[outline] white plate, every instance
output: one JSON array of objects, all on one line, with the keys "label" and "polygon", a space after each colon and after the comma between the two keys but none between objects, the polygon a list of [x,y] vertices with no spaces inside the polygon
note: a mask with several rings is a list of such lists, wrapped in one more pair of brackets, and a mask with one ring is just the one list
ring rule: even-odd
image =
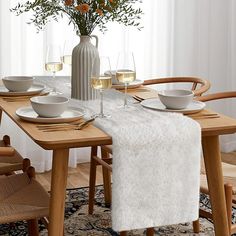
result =
[{"label": "white plate", "polygon": [[178,110],[172,109],[168,109],[163,105],[159,99],[155,98],[151,99],[147,99],[141,102],[141,105],[147,108],[148,108],[160,111],[171,112],[176,112],[185,114],[189,114],[196,113],[204,109],[205,107],[205,103],[198,101],[194,101],[194,100],[184,109]]},{"label": "white plate", "polygon": [[[142,85],[143,84],[143,80],[136,80],[132,82],[128,85],[128,88],[136,88]],[[113,83],[112,88],[119,89],[124,89],[124,84],[114,84]]]},{"label": "white plate", "polygon": [[26,91],[18,92],[11,92],[4,86],[0,86],[0,95],[7,96],[15,96],[32,95],[37,94],[39,93],[46,88],[46,86],[42,84],[36,84],[38,83],[34,84]]},{"label": "white plate", "polygon": [[56,123],[69,122],[77,120],[82,117],[83,117],[83,110],[79,108],[70,107],[58,117],[51,118],[41,117],[35,112],[31,106],[26,106],[28,107],[22,107],[16,110],[16,115],[20,117],[21,119],[32,122],[37,123]]}]

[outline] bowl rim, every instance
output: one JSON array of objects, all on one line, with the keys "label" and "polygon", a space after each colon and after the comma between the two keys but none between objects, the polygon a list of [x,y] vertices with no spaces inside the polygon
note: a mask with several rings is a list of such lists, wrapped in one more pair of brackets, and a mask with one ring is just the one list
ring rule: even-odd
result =
[{"label": "bowl rim", "polygon": [[[69,102],[69,98],[62,96],[48,95],[50,96],[35,96],[30,98],[30,101],[33,103],[37,104],[50,105],[56,105],[65,104]],[[57,102],[51,102],[35,101],[36,98],[44,98],[47,97],[57,97],[66,99],[65,101]]]},{"label": "bowl rim", "polygon": [[[3,81],[20,82],[29,81],[35,80],[34,79],[36,78],[32,76],[5,76],[7,77],[3,77],[2,80]],[[23,78],[20,80],[16,80],[18,79],[14,80],[13,78]],[[23,79],[24,78],[26,79]]]},{"label": "bowl rim", "polygon": [[[158,91],[158,96],[160,93],[160,96],[167,97],[176,97],[174,98],[179,97],[190,97],[194,96],[194,95],[193,91],[185,89],[166,89],[168,90],[164,90]],[[167,91],[180,91],[189,92],[189,94],[182,95],[178,95],[164,94],[163,93]]]}]

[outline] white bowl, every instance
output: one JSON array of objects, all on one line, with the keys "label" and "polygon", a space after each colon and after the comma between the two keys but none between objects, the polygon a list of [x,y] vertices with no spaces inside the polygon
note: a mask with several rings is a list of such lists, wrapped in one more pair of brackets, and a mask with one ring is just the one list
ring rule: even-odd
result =
[{"label": "white bowl", "polygon": [[34,77],[28,76],[9,76],[2,79],[4,85],[9,91],[14,92],[21,92],[26,91],[31,87],[33,83]]},{"label": "white bowl", "polygon": [[30,99],[32,107],[37,114],[42,117],[49,117],[47,118],[57,117],[61,115],[66,109],[68,104],[69,99],[65,97],[59,96],[35,96],[37,97],[33,97]]},{"label": "white bowl", "polygon": [[191,90],[165,90],[158,92],[158,94],[159,97],[161,102],[169,109],[182,109],[186,108],[193,99],[194,94],[193,93]]}]

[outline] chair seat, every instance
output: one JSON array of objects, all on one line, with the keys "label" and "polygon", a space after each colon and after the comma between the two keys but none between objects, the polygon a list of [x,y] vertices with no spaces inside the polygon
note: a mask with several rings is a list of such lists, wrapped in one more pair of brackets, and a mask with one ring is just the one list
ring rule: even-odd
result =
[{"label": "chair seat", "polygon": [[26,173],[21,174],[13,175],[0,178],[0,223],[4,223],[17,221],[22,220],[26,220],[48,216],[49,212],[48,208],[49,204],[49,195],[37,181],[33,178],[30,179]]},{"label": "chair seat", "polygon": [[[233,196],[234,194],[236,199],[236,165],[234,165],[222,162],[222,166],[224,177],[224,183],[230,183],[233,187]],[[208,194],[208,190],[207,179],[205,173],[205,171],[202,171],[201,178],[201,191],[204,193]]]}]

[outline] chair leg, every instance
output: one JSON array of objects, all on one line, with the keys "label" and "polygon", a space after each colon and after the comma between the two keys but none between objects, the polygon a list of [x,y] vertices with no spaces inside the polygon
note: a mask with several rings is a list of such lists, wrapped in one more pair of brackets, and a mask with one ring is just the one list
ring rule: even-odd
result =
[{"label": "chair leg", "polygon": [[127,236],[127,231],[122,231],[121,233],[120,231],[120,236]]},{"label": "chair leg", "polygon": [[232,216],[232,190],[233,188],[231,184],[227,183],[224,186],[225,193],[226,203],[227,212],[228,220],[228,225],[230,234],[231,236],[231,232]]},{"label": "chair leg", "polygon": [[[108,170],[103,166],[102,165],[103,181],[104,189],[104,193],[105,203],[106,207],[110,207],[111,203],[111,174],[109,170]],[[109,153],[105,150],[101,148],[101,158],[104,159],[108,159],[109,157]]]},{"label": "chair leg", "polygon": [[48,217],[44,217],[40,219],[44,225],[46,229],[48,229],[49,221]]},{"label": "chair leg", "polygon": [[93,146],[91,149],[90,169],[89,184],[89,197],[88,208],[88,212],[89,214],[93,214],[94,206],[95,191],[96,179],[96,170],[97,165],[96,160],[94,160],[93,156],[97,156],[97,146]]},{"label": "chair leg", "polygon": [[146,235],[147,236],[153,236],[154,234],[154,228],[153,227],[151,228],[147,228]]},{"label": "chair leg", "polygon": [[38,223],[37,219],[31,219],[33,220],[29,220],[27,221],[28,225],[28,232],[29,236],[39,236],[39,230]]},{"label": "chair leg", "polygon": [[28,158],[24,158],[23,161],[23,167],[22,168],[23,172],[26,172],[29,167],[30,167],[31,163],[29,159]]},{"label": "chair leg", "polygon": [[199,219],[197,220],[192,222],[193,226],[193,232],[198,234],[199,232],[200,234],[200,226]]},{"label": "chair leg", "polygon": [[34,167],[30,166],[29,169],[28,167],[26,171],[30,179],[34,178],[34,180],[36,176]]},{"label": "chair leg", "polygon": [[2,117],[2,110],[0,110],[0,123],[1,125]]}]

